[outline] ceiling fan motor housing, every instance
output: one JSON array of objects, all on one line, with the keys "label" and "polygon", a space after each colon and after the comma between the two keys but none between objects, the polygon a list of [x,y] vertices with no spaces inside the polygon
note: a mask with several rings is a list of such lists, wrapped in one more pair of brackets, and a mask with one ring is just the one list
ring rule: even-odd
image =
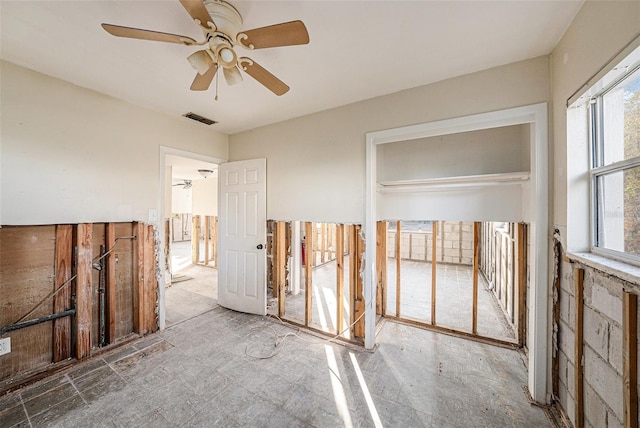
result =
[{"label": "ceiling fan motor housing", "polygon": [[243,23],[242,18],[238,11],[230,4],[221,0],[205,0],[204,4],[212,19],[216,27],[218,32],[222,33],[231,39],[228,41],[233,44],[238,34],[242,28]]}]

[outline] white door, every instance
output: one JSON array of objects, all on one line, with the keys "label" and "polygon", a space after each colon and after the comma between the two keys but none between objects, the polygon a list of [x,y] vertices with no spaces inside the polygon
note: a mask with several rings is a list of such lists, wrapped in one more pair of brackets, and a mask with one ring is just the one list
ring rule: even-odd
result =
[{"label": "white door", "polygon": [[219,231],[218,303],[227,308],[243,312],[262,315],[266,314],[266,194],[266,159],[256,159],[243,161],[220,164],[219,175]]}]

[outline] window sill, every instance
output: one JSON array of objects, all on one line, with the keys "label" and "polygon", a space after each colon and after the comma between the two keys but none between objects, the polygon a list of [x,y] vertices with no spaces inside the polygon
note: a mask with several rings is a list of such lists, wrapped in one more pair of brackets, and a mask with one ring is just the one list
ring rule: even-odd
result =
[{"label": "window sill", "polygon": [[616,277],[622,280],[640,287],[640,267],[591,253],[567,253],[567,257],[572,261],[575,261],[605,273]]}]

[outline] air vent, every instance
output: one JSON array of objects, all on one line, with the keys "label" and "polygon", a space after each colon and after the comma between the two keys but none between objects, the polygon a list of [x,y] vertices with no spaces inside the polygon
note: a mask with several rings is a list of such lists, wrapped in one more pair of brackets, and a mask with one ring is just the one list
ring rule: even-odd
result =
[{"label": "air vent", "polygon": [[211,125],[217,123],[216,121],[210,119],[194,113],[190,112],[183,115],[184,117],[203,123],[207,125]]}]

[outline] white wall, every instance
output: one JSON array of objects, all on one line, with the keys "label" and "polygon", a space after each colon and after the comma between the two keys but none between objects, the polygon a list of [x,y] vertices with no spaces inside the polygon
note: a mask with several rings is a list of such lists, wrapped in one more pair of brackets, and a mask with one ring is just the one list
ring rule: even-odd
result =
[{"label": "white wall", "polygon": [[567,159],[569,155],[574,161],[578,156],[586,165],[588,161],[588,148],[579,134],[584,131],[570,130],[573,138],[567,139],[567,100],[577,92],[588,90],[585,84],[590,78],[600,72],[616,54],[640,34],[640,1],[594,1],[590,0],[585,3],[564,35],[553,51],[551,57],[553,104],[553,185],[554,189],[553,208],[553,221],[560,229],[567,249],[566,237],[571,234],[573,238],[568,248],[572,250],[589,250],[588,225],[588,197],[576,197],[572,199],[567,194],[568,183],[571,182],[576,191],[583,193],[588,192],[588,183],[584,179],[584,168],[567,169]]},{"label": "white wall", "polygon": [[1,135],[2,146],[1,171],[1,201],[0,224],[11,225],[140,220],[147,221],[149,208],[160,212],[160,145],[224,159],[228,157],[228,137],[197,123],[181,118],[171,118],[18,66],[7,62],[1,62]]},{"label": "white wall", "polygon": [[216,175],[215,177],[210,177],[206,179],[196,180],[193,181],[192,193],[193,197],[193,215],[210,216],[217,216],[218,210],[218,179]]},{"label": "white wall", "polygon": [[193,187],[188,189],[184,189],[183,186],[172,186],[171,195],[171,212],[165,212],[165,216],[168,216],[170,214],[187,214],[193,212],[192,191]]},{"label": "white wall", "polygon": [[496,128],[424,138],[415,140],[396,142],[377,146],[377,182],[449,177],[525,171],[529,171],[529,164],[524,162],[523,151],[529,150],[528,139],[524,142],[522,128],[526,127],[528,136],[528,125],[516,125]]},{"label": "white wall", "polygon": [[272,219],[356,223],[364,223],[365,189],[365,133],[374,131],[544,102],[549,100],[549,74],[547,57],[539,57],[368,100],[230,136],[229,155],[231,161],[263,157],[267,159],[267,216]]}]

